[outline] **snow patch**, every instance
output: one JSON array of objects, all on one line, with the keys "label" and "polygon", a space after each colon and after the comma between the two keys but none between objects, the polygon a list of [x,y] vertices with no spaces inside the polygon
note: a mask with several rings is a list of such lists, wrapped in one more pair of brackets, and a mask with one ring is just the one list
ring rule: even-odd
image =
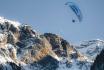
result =
[{"label": "snow patch", "polygon": [[20,23],[16,21],[12,21],[4,18],[5,17],[0,17],[0,24],[2,24],[6,22],[10,22],[8,23],[13,24],[17,29],[19,25],[20,26],[21,23]]}]

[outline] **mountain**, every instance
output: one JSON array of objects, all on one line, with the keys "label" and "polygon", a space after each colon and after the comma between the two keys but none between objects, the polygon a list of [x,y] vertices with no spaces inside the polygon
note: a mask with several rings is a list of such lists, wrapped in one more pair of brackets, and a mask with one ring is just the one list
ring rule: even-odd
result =
[{"label": "mountain", "polygon": [[104,48],[98,56],[97,54],[97,56],[92,66],[91,65],[91,70],[104,70]]},{"label": "mountain", "polygon": [[85,55],[91,59],[94,60],[99,53],[100,55],[100,53],[104,47],[104,41],[99,39],[95,39],[97,40],[84,41],[80,44],[81,45],[77,47],[78,50]]},{"label": "mountain", "polygon": [[37,32],[30,26],[26,24],[22,24],[16,21],[12,21],[4,18],[5,17],[0,17],[0,70],[90,70],[91,67],[94,62],[95,58],[100,52],[103,48],[104,42],[101,40],[95,40],[87,41],[78,46],[75,46],[70,43],[64,39],[60,36],[56,34],[51,33],[47,33],[41,34]]}]

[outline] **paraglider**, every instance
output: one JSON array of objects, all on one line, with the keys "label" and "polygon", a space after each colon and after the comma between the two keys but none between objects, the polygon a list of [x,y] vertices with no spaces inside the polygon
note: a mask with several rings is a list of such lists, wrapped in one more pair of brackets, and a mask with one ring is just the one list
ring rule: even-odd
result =
[{"label": "paraglider", "polygon": [[[73,2],[69,2],[65,3],[66,6],[67,4],[76,15],[79,21],[80,22],[81,22],[83,18],[82,13],[78,6]],[[73,19],[72,22],[75,22],[77,20]]]},{"label": "paraglider", "polygon": [[75,21],[73,18],[72,22],[74,23]]}]

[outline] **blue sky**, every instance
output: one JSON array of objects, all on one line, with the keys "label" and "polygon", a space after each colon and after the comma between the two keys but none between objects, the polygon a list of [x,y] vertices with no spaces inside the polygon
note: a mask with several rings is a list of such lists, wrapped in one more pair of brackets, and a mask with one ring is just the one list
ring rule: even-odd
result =
[{"label": "blue sky", "polygon": [[[18,21],[25,24],[30,24],[33,28],[41,33],[50,32],[55,33],[60,35],[67,40],[72,43],[78,44],[79,42],[85,40],[98,39],[104,39],[104,0],[0,0],[0,16],[3,16],[9,19]],[[72,23],[72,19],[76,19],[77,22],[78,20],[76,16],[69,7],[65,6],[64,4],[69,1],[73,2],[77,3],[77,4],[81,10],[83,15],[83,20],[80,24],[80,22]]]}]

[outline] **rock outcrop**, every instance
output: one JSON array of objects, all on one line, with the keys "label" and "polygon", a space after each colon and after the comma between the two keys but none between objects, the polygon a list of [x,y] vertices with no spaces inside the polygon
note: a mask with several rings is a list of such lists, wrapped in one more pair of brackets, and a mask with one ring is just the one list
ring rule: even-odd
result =
[{"label": "rock outcrop", "polygon": [[91,70],[104,70],[104,48],[98,56],[97,54],[97,56],[92,66],[91,65]]}]

